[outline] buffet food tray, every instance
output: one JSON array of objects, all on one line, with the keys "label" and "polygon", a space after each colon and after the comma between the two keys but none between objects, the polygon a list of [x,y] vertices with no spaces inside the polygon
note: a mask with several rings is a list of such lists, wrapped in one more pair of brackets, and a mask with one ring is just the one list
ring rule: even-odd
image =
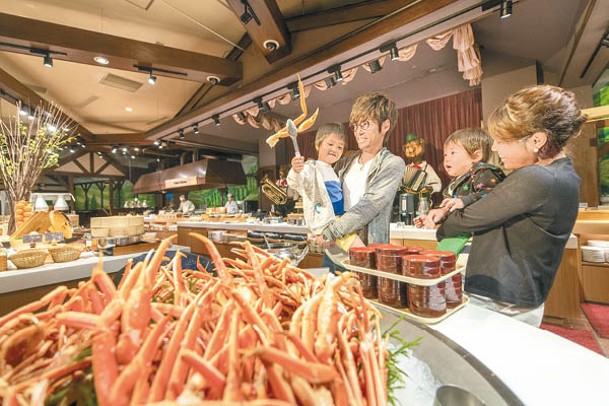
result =
[{"label": "buffet food tray", "polygon": [[457,311],[463,308],[469,301],[469,297],[463,293],[462,299],[462,303],[456,307],[448,309],[445,314],[439,317],[429,317],[419,316],[412,313],[409,309],[405,308],[397,308],[386,305],[381,303],[377,300],[371,299],[367,299],[372,303],[380,310],[384,312],[392,313],[400,316],[403,315],[405,319],[411,320],[423,324],[435,324],[440,322],[444,320],[453,314]]},{"label": "buffet food tray", "polygon": [[363,267],[356,266],[351,264],[349,259],[340,260],[340,265],[349,270],[363,273],[384,278],[407,283],[420,286],[432,286],[444,281],[461,272],[465,272],[465,267],[458,267],[453,271],[447,274],[442,275],[437,278],[428,279],[418,278],[395,274]]}]

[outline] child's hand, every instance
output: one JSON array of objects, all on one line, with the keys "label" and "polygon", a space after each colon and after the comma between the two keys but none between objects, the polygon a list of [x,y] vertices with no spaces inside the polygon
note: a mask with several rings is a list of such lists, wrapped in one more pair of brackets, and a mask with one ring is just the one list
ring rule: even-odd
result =
[{"label": "child's hand", "polygon": [[452,212],[458,209],[461,209],[465,207],[465,205],[463,201],[459,198],[447,198],[442,201],[440,207],[444,208],[450,212]]},{"label": "child's hand", "polygon": [[295,156],[291,161],[291,166],[294,171],[294,172],[299,173],[303,170],[305,160],[303,156]]}]

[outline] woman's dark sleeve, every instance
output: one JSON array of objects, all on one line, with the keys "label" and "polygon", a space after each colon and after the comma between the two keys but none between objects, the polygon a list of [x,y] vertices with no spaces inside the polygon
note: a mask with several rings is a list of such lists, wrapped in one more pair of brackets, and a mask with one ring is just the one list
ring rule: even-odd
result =
[{"label": "woman's dark sleeve", "polygon": [[511,174],[490,193],[485,197],[462,209],[451,213],[442,224],[437,233],[438,239],[456,236],[461,234],[481,231],[493,228],[505,223],[513,218],[533,212],[545,203],[553,185],[553,175],[545,168],[533,165],[521,169]]}]

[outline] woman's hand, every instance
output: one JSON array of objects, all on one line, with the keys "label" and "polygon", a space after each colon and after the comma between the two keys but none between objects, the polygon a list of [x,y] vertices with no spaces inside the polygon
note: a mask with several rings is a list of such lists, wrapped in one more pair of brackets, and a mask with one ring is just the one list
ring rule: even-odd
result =
[{"label": "woman's hand", "polygon": [[294,172],[299,173],[303,170],[304,166],[305,158],[302,156],[295,156],[291,161],[291,166],[294,171]]},{"label": "woman's hand", "polygon": [[439,207],[444,208],[450,212],[452,212],[458,209],[461,209],[465,207],[465,205],[463,201],[459,198],[447,198],[442,201],[441,206]]},{"label": "woman's hand", "polygon": [[434,229],[438,227],[437,225],[445,218],[447,212],[448,211],[442,208],[434,209],[430,210],[428,214],[419,216],[414,219],[414,224],[416,228]]}]

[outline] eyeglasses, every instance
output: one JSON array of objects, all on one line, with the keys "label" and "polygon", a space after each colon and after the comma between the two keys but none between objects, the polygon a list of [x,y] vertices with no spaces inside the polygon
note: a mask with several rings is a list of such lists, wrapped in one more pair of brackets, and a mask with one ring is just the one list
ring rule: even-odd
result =
[{"label": "eyeglasses", "polygon": [[360,123],[350,123],[349,126],[351,130],[355,133],[358,129],[358,128],[363,131],[367,131],[370,127],[372,123],[371,124],[370,120],[367,120]]}]

